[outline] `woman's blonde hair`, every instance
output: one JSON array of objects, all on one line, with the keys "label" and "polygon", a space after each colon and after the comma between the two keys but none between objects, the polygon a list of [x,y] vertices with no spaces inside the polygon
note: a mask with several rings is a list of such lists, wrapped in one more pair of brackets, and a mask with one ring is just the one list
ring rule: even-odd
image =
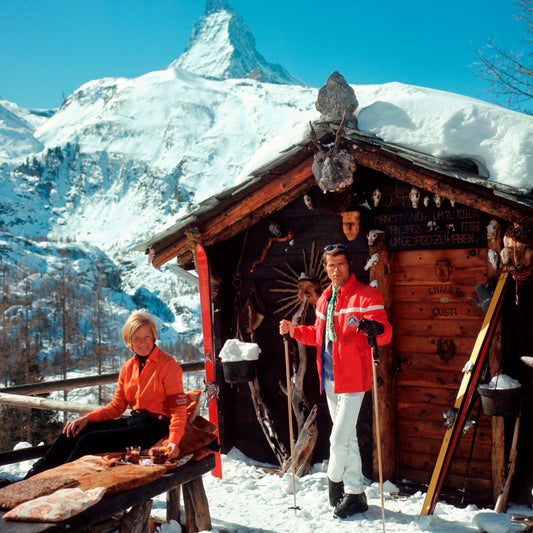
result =
[{"label": "woman's blonde hair", "polygon": [[143,326],[148,326],[150,329],[155,343],[157,339],[157,330],[155,322],[148,314],[141,311],[134,311],[126,321],[122,329],[122,333],[125,345],[132,350],[132,343],[131,341],[134,334]]}]

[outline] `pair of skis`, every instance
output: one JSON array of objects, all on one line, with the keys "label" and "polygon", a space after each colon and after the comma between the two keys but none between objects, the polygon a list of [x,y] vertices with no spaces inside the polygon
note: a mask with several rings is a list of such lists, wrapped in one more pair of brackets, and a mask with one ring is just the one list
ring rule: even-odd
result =
[{"label": "pair of skis", "polygon": [[[217,426],[217,437],[219,437],[218,428],[217,397],[217,386],[215,380],[212,323],[212,313],[211,290],[209,266],[206,254],[204,248],[198,244],[196,248],[196,264],[199,282],[202,326],[204,353],[206,392],[208,407],[209,421]],[[222,478],[221,459],[220,452],[216,452],[215,457],[216,460],[215,467],[212,472],[215,477]]]},{"label": "pair of skis", "polygon": [[456,399],[453,410],[454,416],[448,425],[422,508],[421,516],[433,513],[441,490],[473,403],[479,380],[486,358],[492,337],[500,315],[503,298],[508,277],[508,272],[501,273],[470,358],[463,370],[464,374]]}]

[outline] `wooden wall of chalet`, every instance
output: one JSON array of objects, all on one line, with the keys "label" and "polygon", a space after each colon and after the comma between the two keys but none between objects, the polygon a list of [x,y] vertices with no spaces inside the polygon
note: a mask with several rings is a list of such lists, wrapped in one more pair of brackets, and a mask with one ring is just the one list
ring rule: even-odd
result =
[{"label": "wooden wall of chalet", "polygon": [[[443,412],[453,406],[462,378],[462,369],[469,358],[485,314],[470,299],[474,287],[486,278],[486,251],[483,247],[452,250],[421,250],[396,252],[394,256],[393,283],[395,342],[395,355],[397,362],[397,397],[398,449],[398,478],[419,482],[429,482],[441,445],[444,431]],[[480,412],[474,444],[472,449],[473,428],[460,441],[446,481],[450,486],[461,487],[466,474],[471,452],[472,457],[468,474],[468,488],[490,493],[491,483],[491,418]],[[449,276],[444,281],[435,268],[439,261],[449,265]],[[475,407],[471,417],[475,418],[479,408]]]},{"label": "wooden wall of chalet", "polygon": [[[276,312],[284,295],[271,290],[288,286],[279,281],[285,278],[275,268],[298,274],[304,270],[302,250],[306,251],[308,261],[313,243],[322,251],[324,244],[341,242],[347,245],[354,259],[354,272],[361,281],[368,282],[369,273],[364,267],[370,254],[366,234],[372,227],[386,231],[392,281],[390,317],[395,333],[389,352],[395,363],[388,379],[395,385],[394,430],[397,435],[396,478],[428,483],[444,436],[443,411],[452,408],[462,376],[462,369],[470,354],[485,314],[476,303],[475,287],[495,275],[488,266],[486,228],[491,218],[478,211],[445,201],[437,206],[432,195],[421,191],[418,205],[413,207],[410,196],[411,186],[360,167],[356,174],[360,179],[357,201],[368,206],[358,238],[349,242],[343,233],[341,217],[321,208],[322,194],[317,188],[311,191],[315,209],[309,209],[301,198],[253,226],[248,231],[208,249],[213,274],[220,282],[215,300],[215,340],[217,353],[225,340],[236,336],[236,316],[254,287],[264,306],[264,319],[256,332],[256,340],[262,350],[257,371],[264,398],[273,415],[280,438],[288,448],[287,403],[278,383],[285,383],[284,350],[277,328],[280,318],[290,316]],[[254,459],[276,464],[275,459],[258,424],[247,385],[228,385],[223,382],[222,367],[217,367],[217,380],[222,388],[220,407],[221,440],[224,452],[235,446]],[[463,437],[445,484],[460,489],[467,475],[467,489],[491,492],[491,455],[494,451],[491,432],[491,419],[480,410],[475,442],[473,429]],[[319,397],[314,350],[309,347],[306,391],[309,402],[318,404],[319,439],[313,460],[320,461],[328,457],[328,439],[331,426],[324,397]],[[359,425],[365,475],[372,478],[371,399],[368,394]],[[272,235],[268,230],[271,223],[279,224],[283,236],[294,232],[293,242],[275,242],[262,262],[251,272],[252,265],[260,258]],[[379,205],[374,206],[370,196],[376,187],[383,193]],[[523,316],[516,319],[532,332]],[[472,417],[479,411],[476,404]]]}]

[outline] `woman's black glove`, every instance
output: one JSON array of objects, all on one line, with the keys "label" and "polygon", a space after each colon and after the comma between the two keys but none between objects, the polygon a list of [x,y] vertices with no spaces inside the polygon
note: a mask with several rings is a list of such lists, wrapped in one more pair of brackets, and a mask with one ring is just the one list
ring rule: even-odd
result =
[{"label": "woman's black glove", "polygon": [[384,328],[383,324],[374,320],[366,319],[362,318],[359,322],[357,326],[357,332],[362,331],[366,336],[368,344],[371,346],[374,344],[376,337],[380,335],[384,332]]}]

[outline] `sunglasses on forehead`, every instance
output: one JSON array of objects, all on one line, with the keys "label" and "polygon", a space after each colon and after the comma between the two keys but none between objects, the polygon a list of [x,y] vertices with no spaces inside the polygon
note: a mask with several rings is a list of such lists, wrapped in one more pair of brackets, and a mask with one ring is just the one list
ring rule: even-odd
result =
[{"label": "sunglasses on forehead", "polygon": [[324,251],[327,252],[331,252],[337,249],[342,251],[346,251],[347,247],[343,244],[331,244],[326,246],[325,245]]}]

